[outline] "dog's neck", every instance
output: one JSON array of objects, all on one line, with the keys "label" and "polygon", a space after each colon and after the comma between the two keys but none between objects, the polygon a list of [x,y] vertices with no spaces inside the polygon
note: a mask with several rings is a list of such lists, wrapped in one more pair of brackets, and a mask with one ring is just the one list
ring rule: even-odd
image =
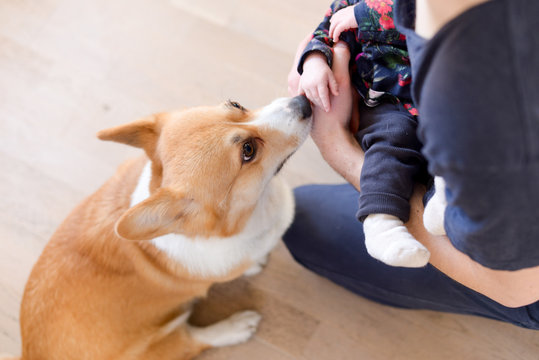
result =
[{"label": "dog's neck", "polygon": [[[204,277],[223,276],[246,261],[255,261],[269,252],[284,231],[292,221],[293,213],[293,199],[289,189],[277,178],[273,178],[265,189],[245,227],[241,232],[233,236],[227,237],[192,238],[179,234],[167,234],[150,240],[154,246],[165,253],[168,257],[181,264],[193,275]],[[148,162],[141,173],[138,183],[131,197],[131,207],[147,199],[150,195],[149,188],[152,174],[151,163]]]}]

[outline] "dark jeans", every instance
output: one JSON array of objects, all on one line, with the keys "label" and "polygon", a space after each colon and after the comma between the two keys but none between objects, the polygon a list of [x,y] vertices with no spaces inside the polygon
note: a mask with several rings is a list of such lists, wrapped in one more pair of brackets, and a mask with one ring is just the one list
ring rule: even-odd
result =
[{"label": "dark jeans", "polygon": [[296,205],[296,217],[291,227],[284,236],[284,242],[295,259],[302,265],[359,295],[383,304],[397,307],[413,309],[425,309],[455,313],[476,315],[507,322],[526,328],[539,329],[539,303],[519,308],[507,308],[480,294],[454,281],[430,265],[416,269],[387,266],[369,256],[365,248],[362,224],[356,218],[358,192],[349,184],[342,185],[310,185],[295,189]]}]

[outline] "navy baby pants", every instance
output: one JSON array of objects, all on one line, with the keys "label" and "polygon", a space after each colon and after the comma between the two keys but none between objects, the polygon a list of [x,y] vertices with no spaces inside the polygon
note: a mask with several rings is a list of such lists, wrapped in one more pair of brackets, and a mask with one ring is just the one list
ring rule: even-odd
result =
[{"label": "navy baby pants", "polygon": [[367,215],[379,213],[393,215],[405,222],[408,220],[410,211],[409,200],[413,190],[414,183],[420,179],[419,175],[426,174],[426,162],[420,152],[421,144],[416,135],[417,125],[417,117],[412,115],[399,103],[383,103],[370,108],[361,101],[359,106],[360,120],[360,128],[356,138],[365,152],[365,157],[360,179],[361,194],[359,198],[359,209],[356,215],[362,222]]}]

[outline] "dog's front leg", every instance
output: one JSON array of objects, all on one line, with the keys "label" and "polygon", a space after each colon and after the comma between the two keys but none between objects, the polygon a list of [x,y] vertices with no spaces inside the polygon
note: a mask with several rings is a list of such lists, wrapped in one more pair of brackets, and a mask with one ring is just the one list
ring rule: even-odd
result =
[{"label": "dog's front leg", "polygon": [[245,277],[246,276],[253,276],[258,274],[263,270],[267,263],[268,262],[269,254],[266,255],[256,260],[253,265],[244,272]]},{"label": "dog's front leg", "polygon": [[192,338],[201,344],[205,344],[214,347],[220,347],[234,345],[242,343],[248,340],[256,331],[261,318],[260,314],[254,311],[243,311],[235,314],[224,320],[212,325],[205,327],[197,327],[188,325],[187,329]]}]

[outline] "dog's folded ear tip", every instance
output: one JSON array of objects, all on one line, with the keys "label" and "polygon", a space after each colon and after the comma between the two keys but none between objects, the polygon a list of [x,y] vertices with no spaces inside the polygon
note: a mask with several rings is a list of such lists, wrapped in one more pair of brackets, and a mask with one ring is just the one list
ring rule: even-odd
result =
[{"label": "dog's folded ear tip", "polygon": [[107,130],[106,129],[104,130],[100,130],[96,133],[96,137],[100,140],[109,140],[109,138]]},{"label": "dog's folded ear tip", "polygon": [[124,235],[127,235],[123,233],[121,228],[122,226],[122,224],[121,224],[124,218],[124,216],[123,216],[118,219],[114,225],[114,234],[118,237],[123,240],[129,240],[129,238]]},{"label": "dog's folded ear tip", "polygon": [[123,218],[122,216],[115,224],[114,227],[114,234],[119,238],[123,240],[129,241],[133,241],[150,240],[152,236],[140,236],[143,234],[138,234],[134,231],[130,231],[128,227],[130,224],[122,224]]},{"label": "dog's folded ear tip", "polygon": [[114,234],[119,238],[123,240],[128,240],[120,234],[118,230],[118,222],[116,222],[116,224],[114,226]]}]

